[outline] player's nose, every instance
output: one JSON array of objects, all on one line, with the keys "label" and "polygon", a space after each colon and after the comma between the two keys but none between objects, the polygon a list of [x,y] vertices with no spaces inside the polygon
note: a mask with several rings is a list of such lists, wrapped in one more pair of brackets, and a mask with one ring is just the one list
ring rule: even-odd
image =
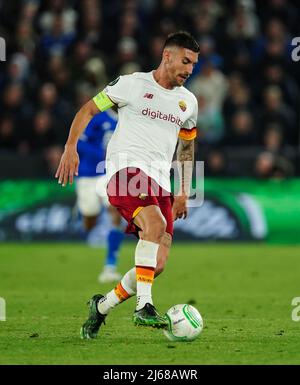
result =
[{"label": "player's nose", "polygon": [[194,65],[190,64],[187,70],[187,76],[190,76],[192,74],[193,70],[193,66]]}]

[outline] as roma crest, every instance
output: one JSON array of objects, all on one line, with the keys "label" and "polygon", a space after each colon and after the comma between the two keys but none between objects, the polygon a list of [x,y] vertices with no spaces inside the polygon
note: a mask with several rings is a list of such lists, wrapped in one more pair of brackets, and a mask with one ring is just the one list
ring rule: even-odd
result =
[{"label": "as roma crest", "polygon": [[179,106],[180,108],[183,112],[186,111],[187,107],[186,103],[184,102],[186,101],[181,101],[183,100],[179,101]]}]

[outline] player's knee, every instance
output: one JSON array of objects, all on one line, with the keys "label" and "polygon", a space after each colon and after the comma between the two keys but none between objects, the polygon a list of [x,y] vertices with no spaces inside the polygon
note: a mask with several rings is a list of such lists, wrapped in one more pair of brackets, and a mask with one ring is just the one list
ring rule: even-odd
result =
[{"label": "player's knee", "polygon": [[166,228],[166,222],[164,218],[158,218],[156,219],[155,219],[145,226],[145,229],[143,229],[143,239],[148,240],[149,240],[156,243],[160,243],[162,238],[163,238]]}]

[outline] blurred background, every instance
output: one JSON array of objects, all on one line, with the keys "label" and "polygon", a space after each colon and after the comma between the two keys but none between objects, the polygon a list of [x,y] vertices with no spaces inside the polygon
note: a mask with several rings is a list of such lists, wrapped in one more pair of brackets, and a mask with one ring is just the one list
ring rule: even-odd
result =
[{"label": "blurred background", "polygon": [[[149,71],[159,66],[164,40],[169,33],[182,29],[190,31],[200,43],[200,59],[186,85],[196,96],[199,104],[197,150],[195,159],[205,161],[205,201],[202,207],[191,209],[188,220],[176,222],[176,239],[195,240],[259,240],[271,242],[298,242],[300,238],[299,222],[300,212],[300,122],[299,118],[300,62],[292,61],[292,39],[300,34],[300,9],[297,1],[287,0],[183,0],[112,0],[108,1],[92,0],[16,0],[8,1],[0,0],[0,36],[6,41],[6,61],[0,62],[0,240],[60,240],[81,239],[80,217],[74,208],[75,200],[74,186],[61,189],[56,183],[54,176],[73,117],[79,108],[118,75],[141,71]],[[90,242],[101,245],[106,233],[107,217],[104,212]]]}]

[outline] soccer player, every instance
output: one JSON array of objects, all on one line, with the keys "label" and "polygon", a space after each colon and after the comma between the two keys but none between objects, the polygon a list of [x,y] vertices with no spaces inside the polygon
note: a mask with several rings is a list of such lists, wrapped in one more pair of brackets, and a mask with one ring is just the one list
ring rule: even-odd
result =
[{"label": "soccer player", "polygon": [[135,267],[128,271],[114,289],[104,295],[96,294],[89,300],[89,317],[80,330],[82,338],[95,338],[108,313],[116,306],[133,295],[137,296],[136,309],[133,315],[134,324],[162,328],[168,326],[165,317],[160,316],[153,304],[151,291],[154,278],[163,271],[168,257],[173,235],[173,220],[186,217],[192,174],[192,166],[181,169],[181,189],[174,198],[170,192],[170,170],[174,153],[178,141],[177,158],[182,168],[185,161],[193,162],[194,144],[198,109],[196,97],[182,85],[192,73],[193,67],[198,60],[199,46],[195,39],[187,32],[181,31],[168,36],[163,49],[161,62],[158,68],[148,73],[139,72],[119,77],[79,110],[73,122],[62,158],[56,174],[59,183],[64,186],[67,182],[71,183],[77,172],[79,159],[76,149],[77,141],[82,131],[93,115],[114,105],[118,107],[118,125],[107,147],[106,163],[108,180],[107,191],[110,203],[117,208],[128,223],[127,232],[134,232],[139,238],[135,252]]},{"label": "soccer player", "polygon": [[116,208],[110,205],[106,193],[106,182],[105,167],[96,167],[105,160],[106,148],[109,141],[116,127],[118,116],[111,108],[104,112],[96,114],[89,123],[85,130],[78,140],[77,150],[80,158],[80,162],[76,184],[77,205],[79,210],[83,217],[84,226],[86,231],[91,231],[95,226],[102,206],[107,207],[111,217],[112,223],[112,227],[108,233],[106,258],[104,268],[98,278],[100,283],[117,281],[122,277],[116,270],[118,253],[125,234],[122,229],[121,217]]}]

